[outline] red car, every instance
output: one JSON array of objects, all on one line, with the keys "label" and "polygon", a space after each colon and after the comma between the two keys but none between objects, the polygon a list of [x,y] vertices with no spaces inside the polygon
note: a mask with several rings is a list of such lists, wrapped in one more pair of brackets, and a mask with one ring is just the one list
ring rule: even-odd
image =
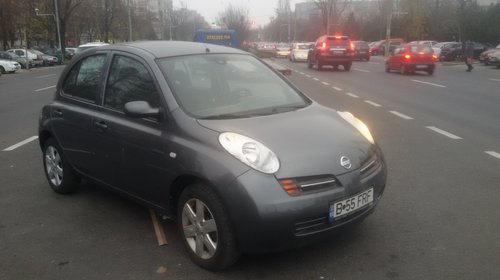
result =
[{"label": "red car", "polygon": [[435,62],[437,58],[430,46],[418,44],[408,44],[401,47],[395,49],[386,60],[386,72],[390,72],[392,70],[396,70],[403,74],[408,74],[413,73],[416,71],[426,71],[429,75],[433,75],[435,68]]}]

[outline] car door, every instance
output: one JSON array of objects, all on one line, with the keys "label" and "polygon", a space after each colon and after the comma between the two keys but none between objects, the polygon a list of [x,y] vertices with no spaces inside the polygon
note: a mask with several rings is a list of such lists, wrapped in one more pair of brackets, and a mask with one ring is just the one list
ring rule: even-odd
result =
[{"label": "car door", "polygon": [[163,100],[151,72],[142,59],[127,54],[115,53],[112,60],[104,94],[102,111],[93,119],[93,129],[98,147],[98,156],[100,161],[105,162],[114,175],[113,182],[114,187],[135,197],[160,205],[167,197],[167,186],[171,177],[166,164],[167,153],[166,132],[167,123],[159,119],[149,118],[134,118],[126,116],[124,112],[124,107],[127,102],[134,101],[145,101],[155,108],[163,107]]},{"label": "car door", "polygon": [[404,50],[403,48],[396,48],[389,57],[389,64],[391,69],[398,69],[401,67]]},{"label": "car door", "polygon": [[65,154],[74,167],[80,172],[92,177],[96,177],[96,171],[98,167],[95,164],[95,150],[93,146],[93,139],[90,133],[91,121],[94,115],[98,110],[97,102],[103,76],[104,69],[107,59],[107,54],[102,53],[95,55],[87,56],[74,65],[71,70],[67,72],[55,101],[51,107],[52,129],[57,140],[63,149]]}]

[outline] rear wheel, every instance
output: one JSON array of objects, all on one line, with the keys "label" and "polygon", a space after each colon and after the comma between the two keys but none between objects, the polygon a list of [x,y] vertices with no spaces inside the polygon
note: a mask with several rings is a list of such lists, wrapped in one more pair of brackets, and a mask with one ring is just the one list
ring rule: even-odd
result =
[{"label": "rear wheel", "polygon": [[386,63],[385,66],[385,70],[388,74],[390,71],[390,67],[388,63]]},{"label": "rear wheel", "polygon": [[317,58],[316,61],[315,65],[317,70],[317,71],[321,71],[323,66],[321,62],[320,63],[320,59]]},{"label": "rear wheel", "polygon": [[80,182],[80,178],[67,161],[59,145],[54,138],[49,138],[45,143],[43,151],[43,161],[45,174],[51,188],[57,193],[64,194],[72,193],[78,189]]},{"label": "rear wheel", "polygon": [[400,73],[403,75],[409,74],[408,73],[407,69],[405,65],[401,65],[400,69]]},{"label": "rear wheel", "polygon": [[430,68],[427,70],[428,75],[433,75],[435,68],[431,66],[432,67],[428,67]]},{"label": "rear wheel", "polygon": [[311,62],[309,57],[308,56],[307,63],[308,67],[310,70],[313,66],[313,63]]},{"label": "rear wheel", "polygon": [[0,67],[0,71],[3,75],[4,74],[6,73],[5,69],[1,66]]},{"label": "rear wheel", "polygon": [[217,271],[228,267],[237,261],[239,257],[239,252],[237,248],[236,241],[229,218],[221,200],[215,192],[209,187],[203,184],[194,184],[186,188],[182,193],[179,199],[177,215],[178,228],[183,238],[184,244],[190,257],[195,263],[204,268]]},{"label": "rear wheel", "polygon": [[350,71],[352,64],[353,63],[349,63],[344,65],[344,70],[346,71]]}]

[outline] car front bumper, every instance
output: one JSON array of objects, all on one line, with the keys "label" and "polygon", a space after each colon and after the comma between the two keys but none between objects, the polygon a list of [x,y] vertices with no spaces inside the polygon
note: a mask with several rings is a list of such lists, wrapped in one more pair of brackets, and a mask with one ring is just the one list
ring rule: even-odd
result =
[{"label": "car front bumper", "polygon": [[[228,186],[224,194],[227,208],[237,237],[240,250],[245,253],[260,253],[285,250],[300,247],[312,242],[320,240],[330,235],[336,229],[347,224],[360,220],[372,213],[382,196],[385,186],[387,173],[383,160],[381,166],[368,177],[361,179],[359,169],[336,177],[342,185],[335,188],[313,193],[296,196],[291,196],[286,193],[275,177],[252,170],[250,170],[236,179],[232,185]],[[331,204],[353,196],[373,187],[373,202],[354,212],[333,221],[329,219]]]}]

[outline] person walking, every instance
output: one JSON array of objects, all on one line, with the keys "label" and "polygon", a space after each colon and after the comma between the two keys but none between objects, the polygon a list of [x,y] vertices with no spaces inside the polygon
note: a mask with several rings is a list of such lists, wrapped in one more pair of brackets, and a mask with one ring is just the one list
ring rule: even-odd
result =
[{"label": "person walking", "polygon": [[474,46],[473,42],[469,41],[468,40],[465,44],[464,53],[465,62],[467,66],[467,72],[471,72],[474,67],[472,66],[473,60],[474,50]]}]

